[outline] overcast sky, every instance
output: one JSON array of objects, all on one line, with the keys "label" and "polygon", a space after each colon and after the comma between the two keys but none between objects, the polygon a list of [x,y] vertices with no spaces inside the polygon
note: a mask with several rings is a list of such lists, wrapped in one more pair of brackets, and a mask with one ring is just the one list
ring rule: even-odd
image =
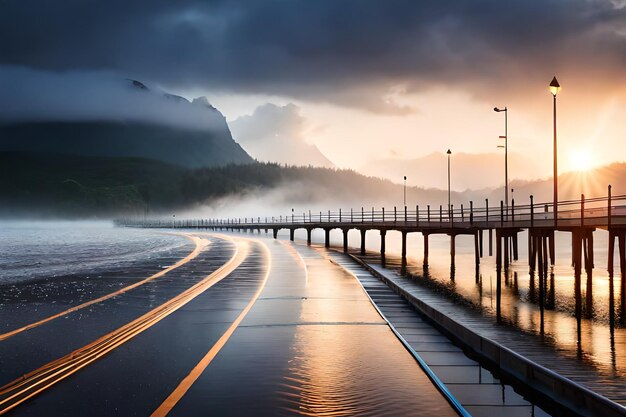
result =
[{"label": "overcast sky", "polygon": [[[204,95],[231,120],[254,113],[256,108],[270,102],[284,109],[290,103],[297,105],[308,129],[300,134],[339,166],[357,167],[380,157],[415,158],[450,148],[458,152],[493,153],[502,130],[502,115],[492,112],[494,106],[509,106],[510,150],[545,162],[545,171],[512,173],[513,177],[527,178],[550,173],[552,100],[546,87],[555,74],[564,86],[559,98],[559,128],[561,167],[565,170],[590,162],[597,164],[626,159],[625,137],[626,117],[626,1],[622,0],[535,0],[371,1],[363,0],[205,1],[183,0],[118,1],[70,0],[5,0],[0,3],[0,71],[0,77],[11,77],[12,96],[34,71],[65,78],[98,77],[93,74],[139,79],[189,98]],[[58,94],[58,88],[42,88],[40,95]],[[0,106],[15,98],[0,92]]]}]

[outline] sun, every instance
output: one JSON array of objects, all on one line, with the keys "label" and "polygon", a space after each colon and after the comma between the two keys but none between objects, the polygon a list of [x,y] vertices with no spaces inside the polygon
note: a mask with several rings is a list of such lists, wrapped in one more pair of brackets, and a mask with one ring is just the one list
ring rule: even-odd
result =
[{"label": "sun", "polygon": [[595,163],[593,153],[588,149],[584,149],[576,149],[571,151],[569,157],[569,161],[571,169],[575,171],[585,171],[589,170],[594,167]]}]

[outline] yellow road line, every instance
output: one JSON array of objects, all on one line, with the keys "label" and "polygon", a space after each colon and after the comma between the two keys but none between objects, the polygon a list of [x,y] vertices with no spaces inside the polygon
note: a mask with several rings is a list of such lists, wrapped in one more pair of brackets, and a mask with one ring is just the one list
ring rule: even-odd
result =
[{"label": "yellow road line", "polygon": [[236,252],[230,260],[214,272],[182,293],[140,317],[91,343],[24,376],[0,388],[0,414],[4,414],[30,398],[64,379],[118,347],[174,312],[230,274],[244,261],[248,254],[249,244],[237,244]]},{"label": "yellow road line", "polygon": [[147,278],[113,292],[65,310],[61,312],[11,331],[0,335],[0,342],[20,333],[42,325],[53,320],[92,305],[122,294],[135,288],[145,284],[164,275],[194,259],[208,244],[207,240],[184,234],[180,234],[194,242],[196,246],[192,252],[184,258],[172,265]]},{"label": "yellow road line", "polygon": [[201,360],[181,382],[165,400],[151,415],[151,417],[165,417],[175,406],[186,393],[224,346],[255,303],[266,285],[271,269],[271,255],[269,250],[264,243],[257,241],[263,247],[267,257],[267,267],[263,282],[250,301],[244,309],[226,331]]}]

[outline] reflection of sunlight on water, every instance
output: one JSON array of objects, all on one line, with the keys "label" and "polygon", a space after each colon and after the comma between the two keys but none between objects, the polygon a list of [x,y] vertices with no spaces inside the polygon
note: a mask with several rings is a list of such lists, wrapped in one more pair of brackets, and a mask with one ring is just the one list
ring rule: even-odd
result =
[{"label": "reflection of sunlight on water", "polygon": [[372,306],[361,288],[352,276],[323,259],[307,258],[306,262],[309,266],[309,282],[300,317],[300,323],[316,323],[297,326],[292,347],[292,357],[279,394],[285,411],[290,414],[325,416],[371,416],[412,414],[416,409],[423,410],[424,415],[454,415],[447,404],[415,362],[398,341]]},{"label": "reflection of sunlight on water", "polygon": [[[619,264],[614,268],[617,273],[614,284],[616,326],[613,337],[610,330],[609,288],[609,278],[607,270],[607,232],[597,229],[594,238],[595,267],[593,271],[590,302],[591,312],[587,307],[587,276],[583,270],[581,278],[581,308],[583,317],[580,321],[580,339],[577,321],[574,315],[575,308],[574,271],[571,265],[571,241],[569,233],[556,233],[556,264],[553,269],[554,275],[554,308],[546,308],[544,314],[545,340],[556,348],[561,354],[574,358],[580,358],[607,376],[626,377],[626,328],[618,326],[621,319],[626,313],[620,310],[621,296],[620,289]],[[450,281],[450,241],[447,235],[431,235],[429,243],[430,249],[429,265],[426,283],[433,282],[440,288],[455,292],[473,304],[481,307],[485,315],[495,316],[495,296],[497,277],[495,269],[495,257],[488,257],[488,233],[484,231],[484,256],[481,260],[478,283],[475,274],[473,238],[469,236],[458,236],[456,240],[456,264],[454,281]],[[519,236],[519,261],[513,262],[507,276],[502,275],[502,314],[506,321],[522,330],[538,334],[540,330],[539,291],[538,277],[529,275],[527,251],[527,234],[522,232]],[[423,242],[421,233],[411,233],[407,238],[408,273],[421,277],[425,275],[423,267]],[[387,266],[399,269],[400,232],[388,232],[386,243],[388,257]],[[380,247],[380,236],[378,230],[367,231],[366,248],[378,254]],[[360,240],[358,231],[352,231],[349,235],[351,245],[356,247]],[[331,235],[332,244],[341,245],[341,233],[335,230]],[[319,234],[316,242],[323,242],[323,235]],[[584,318],[587,313],[592,319]],[[373,255],[370,260],[377,261]]]},{"label": "reflection of sunlight on water", "polygon": [[291,403],[292,407],[290,410],[305,415],[337,416],[364,415],[367,411],[368,396],[372,393],[360,386],[361,378],[353,373],[355,369],[363,370],[363,363],[354,363],[362,358],[356,341],[352,334],[339,326],[299,326],[295,336],[294,349],[296,353],[289,369],[290,376],[286,379],[296,384],[298,393]]}]

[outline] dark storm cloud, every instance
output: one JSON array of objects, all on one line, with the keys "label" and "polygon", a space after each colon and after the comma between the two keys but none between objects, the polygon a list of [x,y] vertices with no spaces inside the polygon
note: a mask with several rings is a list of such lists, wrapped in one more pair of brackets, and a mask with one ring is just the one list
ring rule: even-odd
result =
[{"label": "dark storm cloud", "polygon": [[75,71],[59,73],[30,69],[22,67],[0,66],[0,124],[16,122],[47,121],[82,121],[105,120],[149,122],[171,126],[203,130],[224,129],[225,118],[211,106],[205,97],[199,97],[190,102],[182,97],[169,95],[151,86],[138,87],[130,80],[121,79],[116,75],[103,72],[83,72]]},{"label": "dark storm cloud", "polygon": [[232,92],[277,94],[362,107],[378,111],[403,112],[408,110],[384,99],[390,87],[399,86],[409,91],[420,90],[436,85],[459,86],[475,93],[498,81],[516,81],[535,76],[542,79],[559,71],[586,71],[604,75],[621,72],[626,61],[626,9],[616,0],[522,0],[384,1],[350,0],[221,1],[165,0],[135,1],[56,0],[6,0],[0,3],[0,64],[24,66],[47,70],[113,71],[132,77],[159,83],[169,88],[202,88]]}]

